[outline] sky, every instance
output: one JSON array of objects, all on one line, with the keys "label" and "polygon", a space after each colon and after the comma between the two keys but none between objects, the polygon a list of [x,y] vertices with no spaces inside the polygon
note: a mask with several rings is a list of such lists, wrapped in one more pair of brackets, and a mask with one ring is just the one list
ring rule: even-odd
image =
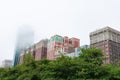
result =
[{"label": "sky", "polygon": [[54,35],[57,34],[62,36],[75,37],[80,39],[80,45],[89,44],[90,44],[89,37],[89,33],[94,30],[99,29],[106,26],[109,26],[115,29],[120,30],[120,0],[0,0],[0,62],[6,59],[11,59],[12,61],[14,54],[14,49],[15,47],[17,30],[18,28],[23,26],[24,25],[31,26],[35,33],[35,42],[37,42],[41,40],[42,39],[49,38]]}]

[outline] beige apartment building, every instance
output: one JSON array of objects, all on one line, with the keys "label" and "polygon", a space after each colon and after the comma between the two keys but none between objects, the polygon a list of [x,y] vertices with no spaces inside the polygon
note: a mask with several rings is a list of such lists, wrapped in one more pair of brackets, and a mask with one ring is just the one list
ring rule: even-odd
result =
[{"label": "beige apartment building", "polygon": [[118,61],[120,61],[120,31],[114,29],[107,26],[108,27],[105,27],[101,29],[94,31],[90,33],[90,46],[93,46],[99,48],[103,51],[105,59],[106,60],[103,60],[105,64],[114,63]]}]

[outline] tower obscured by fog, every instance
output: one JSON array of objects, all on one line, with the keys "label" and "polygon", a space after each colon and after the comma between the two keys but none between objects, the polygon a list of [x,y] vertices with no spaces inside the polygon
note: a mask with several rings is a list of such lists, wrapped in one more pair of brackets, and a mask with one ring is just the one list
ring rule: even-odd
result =
[{"label": "tower obscured by fog", "polygon": [[19,60],[21,52],[32,45],[34,42],[34,32],[31,27],[25,26],[21,26],[23,27],[18,28],[17,36],[15,48],[14,58],[14,62],[13,64],[15,67],[18,63],[19,65]]}]

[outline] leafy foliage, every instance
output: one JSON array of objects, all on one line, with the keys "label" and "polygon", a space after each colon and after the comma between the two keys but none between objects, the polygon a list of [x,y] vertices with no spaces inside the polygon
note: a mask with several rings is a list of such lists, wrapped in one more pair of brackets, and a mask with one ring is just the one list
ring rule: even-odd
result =
[{"label": "leafy foliage", "polygon": [[43,59],[39,61],[35,61],[32,55],[28,54],[25,57],[23,64],[18,65],[12,68],[0,68],[0,80],[87,80],[85,79],[94,80],[98,80],[96,79],[105,80],[120,80],[120,67],[116,65],[103,65],[102,62],[102,56],[103,58],[102,52],[101,50],[94,48],[90,48],[88,49],[82,49],[81,53],[80,53],[79,57],[72,58],[68,57],[62,55],[62,56],[53,61],[51,61],[47,59]]}]

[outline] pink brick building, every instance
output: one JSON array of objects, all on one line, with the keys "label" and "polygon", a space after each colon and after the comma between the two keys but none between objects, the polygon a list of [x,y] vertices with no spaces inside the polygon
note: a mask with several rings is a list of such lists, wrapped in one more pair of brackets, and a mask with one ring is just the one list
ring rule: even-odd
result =
[{"label": "pink brick building", "polygon": [[75,51],[75,47],[76,48],[80,46],[80,40],[76,38],[68,38],[67,36],[63,37],[58,35],[55,35],[51,37],[48,43],[47,50],[47,58],[51,60],[53,60],[60,56],[61,54],[65,55],[64,54],[70,53]]},{"label": "pink brick building", "polygon": [[68,38],[67,36],[63,37],[58,35],[56,35],[52,36],[49,40],[45,39],[47,40],[42,40],[39,42],[30,47],[22,52],[20,56],[20,63],[24,63],[23,62],[25,55],[25,54],[29,53],[34,56],[34,59],[37,60],[41,60],[42,58],[46,58],[50,60],[52,60],[56,59],[56,58],[61,56],[61,54],[64,55],[68,53],[75,52],[75,48],[79,47],[80,45],[80,40],[76,38]]},{"label": "pink brick building", "polygon": [[25,55],[25,54],[29,53],[29,54],[33,55],[35,60],[41,60],[42,58],[46,58],[47,56],[47,46],[48,40],[46,39],[47,40],[42,40],[29,48],[28,49],[23,51],[20,56],[20,63],[24,63],[23,62]]}]

